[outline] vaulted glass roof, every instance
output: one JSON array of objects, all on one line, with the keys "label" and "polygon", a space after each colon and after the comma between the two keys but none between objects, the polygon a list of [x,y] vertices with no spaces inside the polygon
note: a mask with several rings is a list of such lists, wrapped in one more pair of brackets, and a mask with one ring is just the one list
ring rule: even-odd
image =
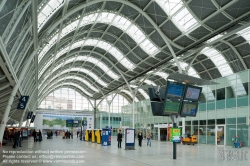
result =
[{"label": "vaulted glass roof", "polygon": [[[84,40],[81,40],[76,42],[72,44],[72,46],[69,45],[61,49],[57,54],[55,58],[56,59],[60,57],[62,55],[66,53],[70,50],[80,47],[87,46],[93,46],[101,48],[108,52],[116,58],[116,60],[120,62],[122,65],[128,69],[132,70],[135,66],[132,62],[125,57],[121,51],[109,43],[105,41],[98,39],[88,39]],[[40,61],[45,54],[45,53],[43,50],[39,55],[39,59]],[[53,56],[50,57],[53,58]]]},{"label": "vaulted glass roof", "polygon": [[[76,57],[72,57],[66,60],[61,62],[54,67],[53,72],[59,69],[63,66],[69,63],[79,61],[86,61],[90,62],[99,67],[107,74],[112,78],[116,80],[119,79],[119,76],[114,73],[110,68],[99,59],[97,59],[93,57],[87,55],[83,56],[84,55],[79,55]],[[39,74],[39,78],[40,77],[42,73],[43,75],[43,72],[40,72]],[[47,69],[43,69],[41,70],[45,70]]]},{"label": "vaulted glass roof", "polygon": [[145,99],[149,99],[149,96],[143,89],[139,88],[138,91],[142,94]]}]

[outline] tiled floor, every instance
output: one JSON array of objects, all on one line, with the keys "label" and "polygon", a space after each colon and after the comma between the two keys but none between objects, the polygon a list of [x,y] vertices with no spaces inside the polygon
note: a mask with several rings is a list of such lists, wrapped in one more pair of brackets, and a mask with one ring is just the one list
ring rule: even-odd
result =
[{"label": "tiled floor", "polygon": [[[118,149],[116,140],[114,137],[111,146],[102,146],[99,144],[81,141],[76,138],[64,140],[59,136],[52,139],[45,139],[41,142],[34,143],[32,138],[23,141],[23,147],[18,147],[17,149],[13,149],[10,144],[3,146],[0,156],[6,155],[4,161],[0,165],[7,166],[21,166],[25,165],[40,166],[50,166],[67,165],[63,163],[68,162],[68,165],[95,166],[145,166],[149,165],[156,166],[227,166],[233,166],[237,165],[242,166],[250,166],[250,148],[245,147],[236,149],[232,147],[225,147],[210,145],[187,145],[177,144],[177,159],[173,159],[172,143],[152,141],[152,147],[146,146],[146,141],[143,139],[142,147],[138,147],[138,143],[136,142],[135,150],[124,150],[124,141],[122,144],[122,149]],[[35,162],[35,164],[20,163],[22,162]],[[8,156],[6,152],[16,153]],[[6,158],[6,156],[12,157],[14,158]],[[64,154],[69,151],[71,153]]]}]

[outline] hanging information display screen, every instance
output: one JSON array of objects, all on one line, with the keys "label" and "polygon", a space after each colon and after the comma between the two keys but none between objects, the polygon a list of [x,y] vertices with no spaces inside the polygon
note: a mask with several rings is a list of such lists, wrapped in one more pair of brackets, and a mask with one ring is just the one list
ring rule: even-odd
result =
[{"label": "hanging information display screen", "polygon": [[201,93],[202,89],[203,88],[199,87],[188,85],[185,92],[184,99],[185,100],[198,101]]},{"label": "hanging information display screen", "polygon": [[165,106],[163,111],[162,114],[163,115],[174,115],[174,114],[178,115],[179,113],[179,111],[181,107],[181,102],[179,101],[174,101],[166,100],[165,102]]},{"label": "hanging information display screen", "polygon": [[199,103],[193,102],[183,102],[182,109],[180,113],[180,114],[182,117],[185,116],[191,116],[195,117],[197,112],[198,104]]},{"label": "hanging information display screen", "polygon": [[185,84],[184,84],[173,82],[168,81],[167,83],[166,92],[166,98],[175,98],[179,99],[183,98],[184,91],[185,89]]}]

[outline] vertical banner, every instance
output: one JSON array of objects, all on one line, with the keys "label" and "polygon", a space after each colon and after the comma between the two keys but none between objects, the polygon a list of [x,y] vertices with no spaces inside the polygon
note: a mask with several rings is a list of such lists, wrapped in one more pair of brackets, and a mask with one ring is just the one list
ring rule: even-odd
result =
[{"label": "vertical banner", "polygon": [[125,150],[135,150],[135,129],[129,129],[129,128],[125,130]]},{"label": "vertical banner", "polygon": [[17,108],[18,109],[22,109],[23,111],[26,107],[27,101],[28,103],[29,96],[21,96],[20,100],[19,98],[19,102]]},{"label": "vertical banner", "polygon": [[31,112],[30,110],[27,115],[27,119],[31,119],[33,114],[32,110]]},{"label": "vertical banner", "polygon": [[33,123],[35,119],[36,115],[33,115],[31,119],[30,123]]}]

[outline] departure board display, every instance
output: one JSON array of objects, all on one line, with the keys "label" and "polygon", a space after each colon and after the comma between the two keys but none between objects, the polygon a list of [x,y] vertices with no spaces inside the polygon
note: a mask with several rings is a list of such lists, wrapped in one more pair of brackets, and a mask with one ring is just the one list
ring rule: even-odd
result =
[{"label": "departure board display", "polygon": [[183,93],[185,88],[185,84],[182,84],[168,81],[166,89],[166,97],[169,98],[175,98],[179,99],[183,98]]},{"label": "departure board display", "polygon": [[168,100],[165,102],[165,106],[162,114],[165,115],[172,115],[172,114],[174,115],[177,114],[175,115],[179,114],[179,111],[181,107],[181,102],[179,101],[172,101]]},{"label": "departure board display", "polygon": [[202,90],[202,89],[201,87],[189,86],[191,85],[187,86],[184,98],[184,100],[187,100],[198,101]]},{"label": "departure board display", "polygon": [[183,102],[182,109],[180,115],[183,116],[191,116],[195,117],[197,112],[198,103],[194,102]]}]

